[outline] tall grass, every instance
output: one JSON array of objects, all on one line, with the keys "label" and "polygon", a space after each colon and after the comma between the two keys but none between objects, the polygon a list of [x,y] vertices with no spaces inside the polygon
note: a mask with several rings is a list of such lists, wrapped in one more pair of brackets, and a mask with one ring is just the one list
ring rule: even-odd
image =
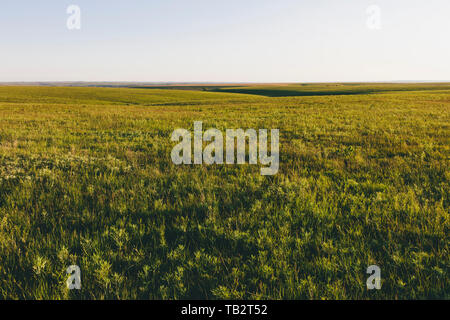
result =
[{"label": "tall grass", "polygon": [[[371,299],[449,298],[449,229],[450,89],[367,94],[300,97],[272,97],[231,93],[138,89],[0,87],[0,298],[65,299],[180,299],[184,298],[311,299]],[[174,166],[170,159],[170,133],[178,127],[192,129],[194,121],[203,121],[203,128],[280,128],[280,172],[274,176],[261,176],[257,165]],[[373,264],[380,265],[382,273],[382,290],[366,290],[366,268]],[[70,291],[66,288],[66,269],[71,263],[81,267],[82,289]]]}]

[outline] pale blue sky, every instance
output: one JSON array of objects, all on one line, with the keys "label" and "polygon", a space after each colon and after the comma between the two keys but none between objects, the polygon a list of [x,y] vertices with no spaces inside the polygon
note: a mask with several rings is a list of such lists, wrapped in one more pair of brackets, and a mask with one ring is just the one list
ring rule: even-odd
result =
[{"label": "pale blue sky", "polygon": [[[0,7],[0,81],[163,81],[186,82],[196,81],[233,82],[295,82],[340,81],[445,80],[450,80],[450,0],[249,0],[129,0],[125,1],[101,0],[2,0]],[[67,30],[67,7],[73,3],[81,8],[81,30]],[[366,10],[369,5],[378,5],[381,10],[381,30],[371,30],[366,24],[368,17]]]}]

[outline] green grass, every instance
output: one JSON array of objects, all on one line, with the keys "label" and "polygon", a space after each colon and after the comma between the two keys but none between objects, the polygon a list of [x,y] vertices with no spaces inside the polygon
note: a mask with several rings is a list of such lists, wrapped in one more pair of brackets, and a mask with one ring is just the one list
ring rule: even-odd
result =
[{"label": "green grass", "polygon": [[318,84],[313,83],[309,84],[296,84],[274,85],[258,85],[248,86],[213,88],[213,90],[219,92],[242,93],[259,95],[271,97],[302,96],[314,96],[337,95],[356,95],[376,93],[416,91],[424,91],[447,90],[446,93],[450,88],[450,83],[432,83],[410,84],[404,84],[400,83],[396,84],[378,83],[379,84],[356,83],[349,83],[345,84],[339,83],[334,83]]},{"label": "green grass", "polygon": [[[65,299],[180,299],[184,298],[309,299],[388,299],[450,298],[449,269],[450,85],[434,85],[329,85],[239,87],[232,93],[148,89],[0,87],[0,298]],[[280,128],[280,170],[276,176],[260,176],[259,165],[174,166],[170,160],[172,130],[182,127],[192,130],[194,121],[203,121],[203,128]],[[72,263],[81,267],[82,291],[67,291],[65,270]],[[381,266],[382,290],[366,290],[366,268],[372,264]],[[313,91],[317,96],[297,96],[302,89]],[[275,92],[288,92],[281,98]]]}]

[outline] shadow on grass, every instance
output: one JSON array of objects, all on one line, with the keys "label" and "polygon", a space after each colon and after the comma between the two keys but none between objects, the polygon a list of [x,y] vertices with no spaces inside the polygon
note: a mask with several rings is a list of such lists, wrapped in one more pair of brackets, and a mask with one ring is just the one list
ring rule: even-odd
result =
[{"label": "shadow on grass", "polygon": [[315,96],[338,95],[350,95],[367,94],[381,92],[376,90],[365,90],[343,91],[345,90],[337,91],[298,91],[278,90],[260,89],[262,90],[254,89],[217,89],[210,91],[218,92],[235,93],[246,94],[259,95],[269,97],[278,97],[301,96]]}]

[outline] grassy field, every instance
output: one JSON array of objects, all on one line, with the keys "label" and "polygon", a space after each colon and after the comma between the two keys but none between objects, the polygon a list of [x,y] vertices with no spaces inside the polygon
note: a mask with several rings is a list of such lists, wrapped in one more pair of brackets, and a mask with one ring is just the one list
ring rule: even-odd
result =
[{"label": "grassy field", "polygon": [[[383,299],[450,298],[449,266],[450,84],[318,84],[227,88],[202,91],[122,88],[0,87],[0,298],[67,299],[178,299],[188,298],[229,299]],[[203,121],[203,128],[278,128],[280,132],[280,170],[276,176],[260,176],[259,165],[203,165],[175,166],[169,155],[175,143],[170,141],[171,132],[178,127],[192,130],[194,121]],[[66,268],[73,263],[81,267],[82,290],[66,289]],[[381,266],[382,290],[366,290],[367,266]]]}]

